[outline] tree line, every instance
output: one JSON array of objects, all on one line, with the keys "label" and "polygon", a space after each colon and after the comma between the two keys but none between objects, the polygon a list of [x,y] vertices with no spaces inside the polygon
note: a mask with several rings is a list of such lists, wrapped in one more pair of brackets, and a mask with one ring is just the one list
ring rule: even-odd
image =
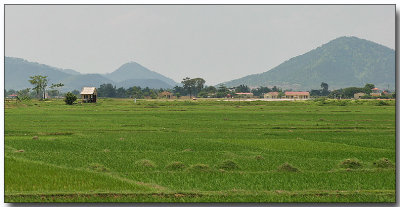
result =
[{"label": "tree line", "polygon": [[[240,85],[232,88],[228,88],[224,85],[214,86],[205,86],[206,81],[201,78],[193,78],[185,77],[181,82],[182,86],[176,86],[172,89],[165,89],[161,88],[157,89],[146,87],[133,86],[126,89],[122,87],[117,88],[116,86],[109,83],[102,84],[97,90],[98,97],[123,98],[132,98],[141,99],[146,98],[155,99],[161,97],[160,94],[164,92],[168,92],[177,98],[183,96],[207,98],[214,98],[235,97],[237,93],[253,93],[253,96],[262,98],[265,93],[272,92],[279,92],[279,96],[283,96],[284,92],[281,88],[274,86],[272,88],[264,87],[263,86],[251,89],[246,85]],[[22,90],[16,91],[12,89],[8,90],[5,90],[5,96],[13,94],[17,94],[19,99],[28,99],[32,98],[45,99],[47,94],[52,97],[60,96],[64,96],[68,93],[61,93],[60,89],[65,85],[61,83],[51,85],[47,91],[48,80],[46,76],[38,76],[31,76],[28,81],[33,85],[33,88],[27,88]],[[322,82],[319,89],[314,89],[310,90],[310,97],[317,97],[340,98],[353,98],[355,93],[366,93],[362,98],[376,98],[369,95],[375,87],[375,85],[370,83],[367,84],[363,87],[348,87],[330,91],[328,83]],[[389,94],[387,90],[383,95],[377,98],[394,98],[396,93]],[[73,90],[70,95],[79,96],[80,91],[76,90]]]}]

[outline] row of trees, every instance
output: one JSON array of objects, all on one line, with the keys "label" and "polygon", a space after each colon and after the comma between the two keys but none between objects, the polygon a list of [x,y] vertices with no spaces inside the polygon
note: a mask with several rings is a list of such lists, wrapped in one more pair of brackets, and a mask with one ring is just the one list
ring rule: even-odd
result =
[{"label": "row of trees", "polygon": [[[262,97],[264,93],[273,92],[279,92],[283,95],[283,91],[275,86],[271,88],[265,87],[260,87],[251,89],[246,85],[241,85],[231,88],[221,85],[217,87],[211,86],[205,86],[205,80],[201,78],[193,78],[186,77],[181,82],[183,86],[176,86],[172,89],[151,89],[148,87],[142,88],[138,86],[134,86],[127,89],[122,87],[118,88],[111,84],[103,84],[97,89],[98,97],[132,98],[142,99],[143,98],[150,98],[154,99],[159,97],[159,94],[165,91],[171,92],[174,96],[178,97],[183,96],[208,98],[221,98],[229,96],[234,97],[238,93],[247,93],[251,92],[256,97]],[[17,94],[20,99],[28,99],[34,97],[44,100],[46,92],[52,97],[62,95],[59,90],[65,85],[61,83],[53,84],[49,87],[52,90],[47,90],[48,81],[47,76],[36,75],[38,76],[31,76],[29,81],[33,86],[32,90],[29,88],[18,91],[13,90],[5,91],[5,95]],[[310,90],[310,96],[315,97],[344,98],[353,98],[354,94],[362,92],[368,94],[370,94],[375,86],[369,83],[362,88],[356,87],[351,87],[330,91],[327,83],[321,82],[321,89]],[[76,96],[79,95],[80,91],[75,90],[70,93]],[[392,98],[392,96],[387,98]]]},{"label": "row of trees", "polygon": [[151,89],[148,87],[142,88],[138,86],[131,87],[127,89],[123,88],[124,87],[117,88],[111,84],[102,84],[97,90],[98,96],[101,97],[106,97],[127,98],[135,98],[139,99],[146,98],[152,98],[154,99],[158,97],[159,93],[163,92],[168,90],[160,88],[161,89]]},{"label": "row of trees", "polygon": [[[175,97],[188,96],[192,99],[192,96],[205,98],[209,97],[214,98],[221,98],[226,97],[229,95],[233,97],[237,92],[251,92],[256,96],[260,96],[271,91],[283,91],[275,86],[271,89],[267,87],[261,87],[251,90],[247,85],[240,85],[236,87],[228,89],[225,85],[221,85],[217,87],[211,86],[205,86],[205,80],[201,78],[191,78],[187,77],[182,80],[182,86],[175,86],[172,90],[168,89],[151,89],[147,87],[143,88],[135,86],[126,89],[122,87],[118,88],[110,83],[103,84],[97,89],[98,97],[127,98],[135,98],[139,99],[146,98],[155,98],[159,97],[159,94],[165,91],[171,92]],[[48,82],[47,76],[39,76],[31,76],[29,82],[34,86],[32,90],[29,88],[18,91],[13,90],[5,91],[5,95],[15,94],[16,93],[20,98],[25,99],[36,97],[44,100],[46,92],[49,96],[53,97],[67,94],[60,94],[59,89],[64,86],[62,83],[56,84],[52,84],[50,87],[51,90],[46,90]],[[78,96],[81,91],[73,90],[71,94]]]},{"label": "row of trees", "polygon": [[[310,96],[315,97],[319,97],[338,98],[342,98],[347,99],[354,98],[354,94],[359,93],[365,93],[366,95],[361,97],[364,98],[374,98],[374,97],[369,94],[372,93],[372,89],[375,88],[375,84],[368,83],[363,87],[351,87],[343,88],[331,91],[328,88],[328,84],[323,82],[322,84],[321,82],[321,89],[319,90],[311,90],[310,92]],[[375,98],[391,98],[395,98],[395,93],[390,93],[386,89],[385,93],[380,96],[375,96]]]}]

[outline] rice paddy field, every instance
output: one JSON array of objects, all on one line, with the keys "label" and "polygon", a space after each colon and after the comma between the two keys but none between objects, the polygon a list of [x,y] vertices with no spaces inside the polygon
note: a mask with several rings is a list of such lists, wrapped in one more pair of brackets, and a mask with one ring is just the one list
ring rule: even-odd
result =
[{"label": "rice paddy field", "polygon": [[67,105],[61,100],[16,102],[5,102],[5,202],[395,202],[396,179],[395,174],[395,100],[339,100],[281,101],[277,102],[205,100],[190,101],[176,100],[139,100],[135,103],[130,99],[99,99],[98,103]]}]

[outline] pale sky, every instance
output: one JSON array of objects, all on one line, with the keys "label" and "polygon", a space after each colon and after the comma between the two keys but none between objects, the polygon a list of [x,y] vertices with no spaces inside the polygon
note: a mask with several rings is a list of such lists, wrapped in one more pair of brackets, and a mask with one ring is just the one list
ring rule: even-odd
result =
[{"label": "pale sky", "polygon": [[203,77],[206,81],[206,85],[213,85],[252,74],[264,72],[295,56],[302,54],[340,36],[354,36],[381,44],[393,49],[395,48],[395,5],[247,5],[5,5],[5,56],[18,57],[48,65],[66,69],[73,69],[82,73],[110,73],[126,62],[134,61],[150,69],[180,82],[184,77]]}]

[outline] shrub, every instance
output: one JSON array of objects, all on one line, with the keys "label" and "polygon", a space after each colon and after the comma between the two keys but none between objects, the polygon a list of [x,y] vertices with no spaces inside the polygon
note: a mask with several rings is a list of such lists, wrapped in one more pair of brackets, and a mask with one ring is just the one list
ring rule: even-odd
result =
[{"label": "shrub", "polygon": [[373,166],[379,168],[393,168],[394,166],[394,165],[391,161],[386,158],[382,158],[378,160],[374,162],[373,161]]},{"label": "shrub", "polygon": [[347,101],[342,100],[338,100],[340,101],[337,101],[337,105],[340,106],[346,106],[347,105]]},{"label": "shrub", "polygon": [[179,162],[173,162],[166,166],[166,169],[171,170],[182,170],[186,167],[185,166],[182,162],[177,161]]},{"label": "shrub", "polygon": [[283,164],[277,168],[277,171],[280,172],[299,172],[299,169],[295,167],[288,163],[285,163]]},{"label": "shrub", "polygon": [[66,95],[64,100],[66,104],[71,105],[76,101],[77,97],[73,94],[70,92],[69,91]]},{"label": "shrub", "polygon": [[226,160],[219,165],[219,169],[230,170],[239,169],[239,167],[234,161],[230,160]]},{"label": "shrub", "polygon": [[376,106],[384,106],[389,105],[389,103],[381,100],[379,100],[376,104]]},{"label": "shrub", "polygon": [[358,159],[352,158],[351,159],[347,159],[341,162],[340,165],[341,168],[351,169],[355,169],[362,168],[362,164],[361,163]]}]

